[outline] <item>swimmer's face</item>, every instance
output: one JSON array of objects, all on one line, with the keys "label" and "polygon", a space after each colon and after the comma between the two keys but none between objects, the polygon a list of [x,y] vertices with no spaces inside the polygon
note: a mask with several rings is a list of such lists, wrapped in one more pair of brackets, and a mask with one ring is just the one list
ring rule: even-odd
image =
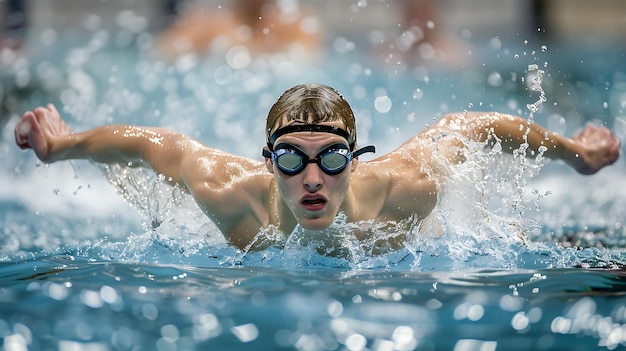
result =
[{"label": "swimmer's face", "polygon": [[[294,175],[287,175],[280,171],[274,163],[268,158],[266,164],[269,171],[274,174],[278,190],[282,199],[303,228],[313,230],[325,229],[331,225],[341,208],[349,188],[351,174],[356,168],[357,163],[356,159],[352,160],[341,173],[334,175],[328,175],[321,170],[318,164],[310,163],[299,173]],[[342,144],[348,147],[346,139],[334,134],[322,132],[296,132],[281,136],[276,140],[275,145],[286,144],[302,152],[312,159],[316,157],[321,151],[334,144]],[[328,125],[336,125],[342,127],[341,123],[328,123]]]}]

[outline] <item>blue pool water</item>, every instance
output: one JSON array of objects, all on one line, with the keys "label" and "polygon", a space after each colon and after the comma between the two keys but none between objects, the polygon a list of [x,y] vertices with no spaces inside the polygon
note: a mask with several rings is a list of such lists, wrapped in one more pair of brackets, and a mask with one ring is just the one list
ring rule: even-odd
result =
[{"label": "blue pool water", "polygon": [[[168,66],[142,51],[119,47],[97,36],[83,44],[67,43],[54,54],[34,52],[28,61],[17,61],[1,72],[7,110],[0,150],[3,166],[0,175],[0,350],[379,350],[612,350],[626,347],[625,247],[626,185],[623,160],[592,177],[580,176],[558,162],[530,159],[523,161],[492,153],[458,168],[459,178],[450,179],[437,211],[444,232],[441,237],[414,237],[400,250],[374,255],[347,237],[342,244],[347,248],[339,257],[320,255],[314,241],[303,239],[297,229],[280,249],[272,247],[257,253],[231,248],[188,197],[162,183],[150,171],[104,168],[80,160],[43,166],[29,153],[18,152],[13,143],[14,114],[47,102],[55,102],[76,131],[108,123],[132,123],[164,126],[194,136],[206,144],[249,157],[260,158],[265,114],[278,95],[293,84],[315,81],[333,85],[346,95],[358,116],[360,144],[376,144],[380,154],[391,150],[443,113],[464,110],[494,110],[530,117],[527,105],[536,102],[540,94],[527,87],[535,64],[546,72],[542,85],[548,100],[532,118],[568,135],[588,121],[607,124],[625,138],[626,74],[618,68],[625,63],[623,53],[615,51],[582,52],[566,48],[542,50],[541,44],[518,40],[485,47],[471,58],[479,63],[459,73],[405,66],[381,68],[358,52],[331,52],[323,63],[291,64],[266,59],[239,70],[218,59],[199,59]],[[350,225],[339,220],[328,233],[337,233]]]}]

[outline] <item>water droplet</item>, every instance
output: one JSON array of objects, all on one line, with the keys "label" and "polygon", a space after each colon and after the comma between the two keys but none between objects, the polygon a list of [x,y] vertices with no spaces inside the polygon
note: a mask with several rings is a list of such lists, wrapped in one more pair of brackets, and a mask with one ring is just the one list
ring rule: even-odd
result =
[{"label": "water droplet", "polygon": [[251,62],[251,58],[249,50],[245,46],[237,45],[228,50],[226,56],[227,62],[229,66],[235,69],[242,69],[248,66]]},{"label": "water droplet", "polygon": [[525,329],[529,326],[529,321],[524,312],[518,312],[513,318],[511,322],[512,327],[516,330],[520,331]]},{"label": "water droplet", "polygon": [[497,72],[493,72],[488,76],[487,80],[490,86],[497,87],[501,86],[503,81],[501,75]]},{"label": "water droplet", "polygon": [[232,333],[242,342],[246,343],[254,340],[258,337],[259,333],[258,329],[255,324],[251,323],[241,325],[231,328]]},{"label": "water droplet", "polygon": [[418,88],[414,91],[413,95],[413,99],[417,100],[421,100],[423,97],[423,91],[419,88]]},{"label": "water droplet", "polygon": [[162,327],[161,328],[161,335],[165,341],[169,342],[170,343],[174,343],[178,341],[180,336],[180,333],[178,329],[179,328],[172,324],[168,324]]},{"label": "water droplet", "polygon": [[376,97],[376,98],[374,102],[375,108],[378,112],[382,113],[386,113],[389,112],[392,106],[392,102],[390,98],[389,97],[385,95],[386,96],[382,96]]},{"label": "water droplet", "polygon": [[73,193],[73,195],[77,195],[78,191],[82,189],[82,186],[78,186],[78,187]]},{"label": "water droplet", "polygon": [[491,48],[492,49],[497,50],[501,48],[502,47],[502,43],[500,39],[496,37],[490,40],[489,45]]},{"label": "water droplet", "polygon": [[221,65],[215,70],[214,75],[215,82],[221,85],[229,82],[232,76],[232,71],[230,67],[226,65]]},{"label": "water droplet", "polygon": [[97,292],[90,290],[83,290],[82,292],[81,290],[80,298],[83,303],[84,304],[90,307],[95,309],[99,308],[103,306],[103,302],[98,292]]}]

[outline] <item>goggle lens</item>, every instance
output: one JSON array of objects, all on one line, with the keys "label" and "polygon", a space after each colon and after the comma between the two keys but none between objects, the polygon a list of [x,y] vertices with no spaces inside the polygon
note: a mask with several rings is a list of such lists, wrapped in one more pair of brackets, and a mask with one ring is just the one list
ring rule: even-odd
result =
[{"label": "goggle lens", "polygon": [[328,170],[334,172],[340,172],[348,165],[349,161],[347,157],[343,154],[339,153],[339,150],[332,150],[320,156],[318,156],[320,160],[320,165],[323,170]]},{"label": "goggle lens", "polygon": [[296,171],[304,166],[303,162],[304,160],[302,156],[295,153],[287,152],[289,153],[283,153],[276,157],[276,162],[279,167],[286,170],[292,171]]}]

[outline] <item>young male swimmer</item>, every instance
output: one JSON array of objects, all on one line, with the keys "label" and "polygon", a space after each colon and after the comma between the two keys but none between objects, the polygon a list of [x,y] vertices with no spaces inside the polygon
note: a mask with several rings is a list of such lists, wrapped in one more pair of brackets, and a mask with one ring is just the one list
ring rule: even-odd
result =
[{"label": "young male swimmer", "polygon": [[588,126],[572,138],[563,137],[519,117],[496,113],[465,112],[447,115],[394,150],[373,160],[359,163],[358,156],[375,151],[373,146],[360,147],[357,143],[355,117],[347,101],[333,88],[318,84],[304,84],[288,89],[270,109],[266,122],[267,144],[262,151],[264,161],[253,160],[210,148],[191,138],[165,129],[127,125],[108,125],[75,134],[62,119],[54,106],[40,107],[25,113],[15,128],[16,144],[23,149],[32,148],[39,159],[47,163],[71,159],[87,159],[98,163],[148,165],[167,180],[189,192],[200,207],[222,232],[229,243],[244,249],[264,227],[275,226],[283,233],[290,234],[297,224],[308,230],[321,230],[329,227],[340,212],[350,222],[369,220],[398,223],[409,218],[424,219],[435,207],[438,197],[437,178],[445,175],[446,168],[440,166],[442,159],[453,163],[464,162],[463,150],[465,140],[487,142],[493,138],[499,140],[504,150],[511,152],[527,141],[530,151],[545,147],[544,156],[562,160],[582,174],[591,174],[617,161],[621,143],[607,127]]}]

